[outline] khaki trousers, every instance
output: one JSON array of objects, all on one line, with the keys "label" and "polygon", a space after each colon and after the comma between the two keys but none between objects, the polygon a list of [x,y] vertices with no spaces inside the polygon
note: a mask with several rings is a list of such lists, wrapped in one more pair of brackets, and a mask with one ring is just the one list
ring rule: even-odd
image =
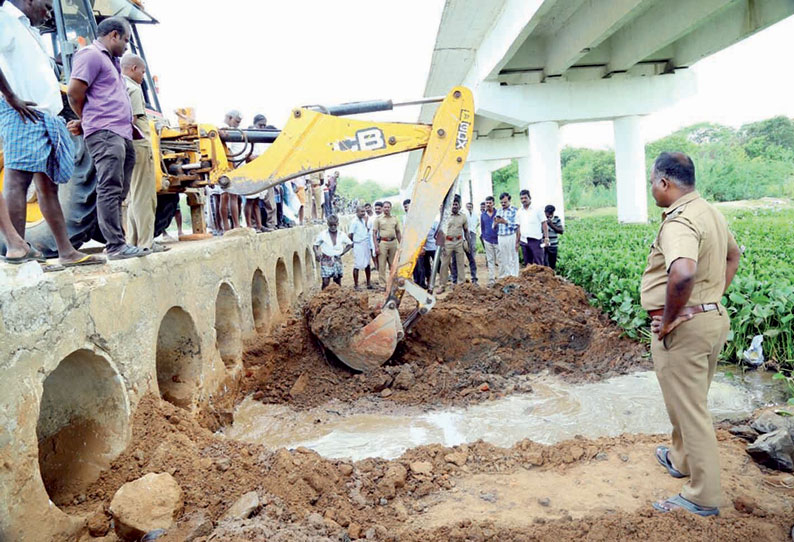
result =
[{"label": "khaki trousers", "polygon": [[676,469],[691,476],[680,493],[683,497],[701,506],[718,507],[721,502],[720,472],[717,443],[711,415],[707,407],[707,395],[714,374],[719,353],[724,345],[730,328],[729,316],[721,305],[719,311],[712,311],[695,315],[692,319],[681,324],[662,341],[652,336],[651,350],[656,373],[673,430],[669,457]]},{"label": "khaki trousers", "polygon": [[[277,228],[277,206],[275,198],[275,187],[267,188],[263,201],[266,214],[266,219],[264,227],[273,230]],[[258,207],[256,212],[259,212]]]},{"label": "khaki trousers", "polygon": [[446,287],[452,255],[456,254],[455,260],[457,272],[458,284],[465,282],[465,266],[464,264],[466,256],[463,246],[464,242],[461,239],[453,241],[446,241],[442,251],[440,275],[440,280],[439,285],[442,289]]},{"label": "khaki trousers", "polygon": [[313,217],[316,214],[317,219],[323,219],[323,194],[322,185],[317,186],[312,188],[312,201]]},{"label": "khaki trousers", "polygon": [[[396,239],[391,241],[379,241],[378,267],[379,279],[382,284],[386,284],[388,275],[394,262],[394,260],[399,244]],[[387,262],[388,264],[388,271],[387,268]]]},{"label": "khaki trousers", "polygon": [[487,268],[489,277],[489,282],[494,282],[496,279],[496,263],[498,260],[498,245],[495,243],[489,243],[483,239],[483,243],[485,251]]},{"label": "khaki trousers", "polygon": [[144,248],[151,248],[154,235],[155,214],[157,203],[154,168],[151,145],[147,140],[137,140],[133,142],[136,156],[135,165],[132,174],[128,199],[126,240],[128,244]]}]

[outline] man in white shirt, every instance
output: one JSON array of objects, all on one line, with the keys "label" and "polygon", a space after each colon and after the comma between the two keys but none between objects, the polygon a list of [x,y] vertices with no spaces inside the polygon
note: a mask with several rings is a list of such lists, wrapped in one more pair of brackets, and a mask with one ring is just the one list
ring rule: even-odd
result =
[{"label": "man in white shirt", "polygon": [[372,242],[371,231],[364,207],[359,204],[356,208],[356,218],[351,224],[349,233],[351,241],[353,242],[354,266],[353,272],[354,286],[354,290],[359,290],[359,271],[364,270],[366,279],[367,289],[373,290],[374,288],[371,283],[371,258]]},{"label": "man in white shirt", "polygon": [[[72,246],[58,197],[58,185],[68,183],[74,168],[73,144],[64,121],[57,116],[63,108],[59,84],[37,27],[50,17],[51,2],[44,0],[8,0],[0,9],[0,92],[4,96],[0,101],[0,137],[3,141],[4,167],[4,192],[7,199],[9,218],[19,237],[24,237],[27,206],[27,194],[31,181],[35,184],[41,211],[53,234],[61,265],[68,266],[103,263],[105,259],[79,252]],[[41,252],[29,246],[24,259],[43,259]]]},{"label": "man in white shirt", "polygon": [[319,234],[314,244],[315,259],[321,264],[322,289],[325,289],[329,284],[332,278],[336,284],[341,285],[341,281],[343,273],[343,268],[341,260],[342,256],[352,248],[353,244],[348,235],[338,232],[338,219],[336,215],[332,215],[327,218],[328,229]]},{"label": "man in white shirt", "polygon": [[[549,245],[548,227],[543,206],[532,205],[532,199],[529,191],[525,189],[520,191],[520,200],[522,205],[517,212],[517,219],[519,226],[520,243],[524,267],[530,264],[545,265],[545,258],[544,247]],[[543,239],[543,247],[541,244]]]}]

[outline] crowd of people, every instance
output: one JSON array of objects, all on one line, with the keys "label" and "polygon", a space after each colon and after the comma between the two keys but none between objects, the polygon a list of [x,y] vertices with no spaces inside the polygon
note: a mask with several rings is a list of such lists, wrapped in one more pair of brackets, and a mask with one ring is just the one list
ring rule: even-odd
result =
[{"label": "crowd of people", "polygon": [[[48,270],[80,265],[95,265],[110,260],[134,258],[168,250],[168,246],[154,241],[157,202],[153,156],[142,83],[146,72],[146,62],[138,55],[126,53],[132,30],[126,19],[114,17],[102,20],[97,27],[97,39],[75,53],[67,89],[68,104],[77,118],[66,123],[60,115],[64,108],[59,81],[38,29],[50,16],[50,9],[45,1],[0,0],[0,137],[3,143],[4,187],[0,200],[0,233],[6,241],[5,262],[17,264],[32,260],[45,262],[44,254],[24,240],[30,183],[35,185],[39,207],[52,233],[58,251],[59,265],[48,265]],[[336,193],[339,172],[325,176],[322,172],[302,177],[245,199],[215,186],[207,189],[207,222],[212,233],[218,235],[241,226],[243,216],[248,227],[264,232],[299,224],[316,223],[333,214],[340,203]],[[96,168],[96,209],[98,226],[105,240],[105,256],[80,252],[73,247],[58,197],[59,187],[71,179],[78,150],[71,136],[83,136],[85,148]],[[257,144],[248,154],[243,143],[228,143],[229,156],[235,167],[264,153],[264,144]],[[225,116],[224,129],[238,129],[242,120],[240,112],[232,110]],[[252,129],[274,129],[263,114],[254,115]],[[175,217],[181,232],[181,212]]]},{"label": "crowd of people", "polygon": [[[500,195],[500,208],[496,210],[493,195],[481,203],[477,214],[471,201],[462,209],[460,196],[454,196],[448,214],[434,220],[420,252],[413,274],[413,281],[422,288],[433,289],[435,293],[443,293],[451,277],[453,284],[465,282],[467,262],[470,282],[478,283],[476,256],[480,245],[485,255],[490,287],[499,278],[518,275],[520,265],[544,265],[556,269],[559,238],[565,230],[553,204],[542,207],[533,203],[529,190],[520,190],[521,208],[511,206],[511,197],[507,192]],[[330,279],[341,284],[342,273],[341,255],[351,249],[354,254],[353,278],[355,290],[360,288],[360,272],[364,271],[367,288],[374,289],[371,278],[373,268],[377,270],[380,285],[384,286],[393,265],[412,202],[407,198],[403,203],[404,214],[400,220],[392,214],[392,204],[387,201],[356,206],[356,214],[346,234],[331,245],[325,231],[316,239],[317,260],[322,264],[323,288],[330,284]],[[335,236],[339,225],[336,215],[331,215]],[[438,279],[433,285],[432,277],[434,268]]]}]

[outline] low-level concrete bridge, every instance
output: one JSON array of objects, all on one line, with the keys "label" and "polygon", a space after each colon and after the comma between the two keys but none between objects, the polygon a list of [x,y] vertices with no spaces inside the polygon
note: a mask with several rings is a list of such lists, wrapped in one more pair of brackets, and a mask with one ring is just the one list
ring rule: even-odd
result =
[{"label": "low-level concrete bridge", "polygon": [[80,493],[80,487],[95,479],[128,444],[131,434],[131,415],[143,394],[154,392],[183,409],[212,411],[222,396],[234,387],[242,368],[243,340],[257,331],[266,332],[284,320],[304,294],[317,287],[319,277],[311,249],[318,227],[302,227],[258,235],[242,229],[221,239],[178,244],[171,252],[94,267],[43,274],[37,263],[0,267],[0,541],[74,540],[66,534],[79,529],[85,519],[67,515],[55,504]]}]

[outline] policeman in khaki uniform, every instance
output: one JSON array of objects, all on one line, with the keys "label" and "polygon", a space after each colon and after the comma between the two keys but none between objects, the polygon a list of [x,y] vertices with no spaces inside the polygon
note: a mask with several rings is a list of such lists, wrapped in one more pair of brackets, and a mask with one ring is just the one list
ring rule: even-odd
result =
[{"label": "policeman in khaki uniform", "polygon": [[[378,260],[378,270],[380,282],[385,285],[387,281],[387,277],[395,258],[398,247],[401,240],[401,233],[400,222],[396,217],[391,215],[391,203],[387,201],[383,203],[382,212],[375,220],[372,228],[373,242]],[[385,268],[388,262],[389,271]]]},{"label": "policeman in khaki uniform", "polygon": [[664,152],[656,160],[651,174],[652,194],[659,207],[665,208],[659,232],[651,248],[641,287],[641,302],[652,318],[652,338],[651,349],[655,370],[673,429],[671,447],[659,446],[656,450],[657,459],[672,477],[689,478],[680,494],[655,503],[653,507],[664,513],[679,508],[704,516],[716,515],[721,501],[720,473],[717,442],[707,403],[707,395],[719,354],[725,343],[729,330],[729,317],[719,301],[732,280],[739,265],[740,251],[721,213],[700,197],[695,188],[695,169],[692,160],[684,154]]},{"label": "policeman in khaki uniform", "polygon": [[450,268],[450,264],[453,254],[456,255],[455,259],[457,275],[456,275],[461,283],[465,281],[465,264],[466,252],[468,252],[468,244],[467,239],[469,239],[468,218],[460,213],[460,198],[456,195],[453,200],[451,210],[451,214],[446,224],[446,231],[442,232],[443,243],[440,274],[440,281],[439,286],[436,290],[436,293],[443,293],[446,286]]}]

